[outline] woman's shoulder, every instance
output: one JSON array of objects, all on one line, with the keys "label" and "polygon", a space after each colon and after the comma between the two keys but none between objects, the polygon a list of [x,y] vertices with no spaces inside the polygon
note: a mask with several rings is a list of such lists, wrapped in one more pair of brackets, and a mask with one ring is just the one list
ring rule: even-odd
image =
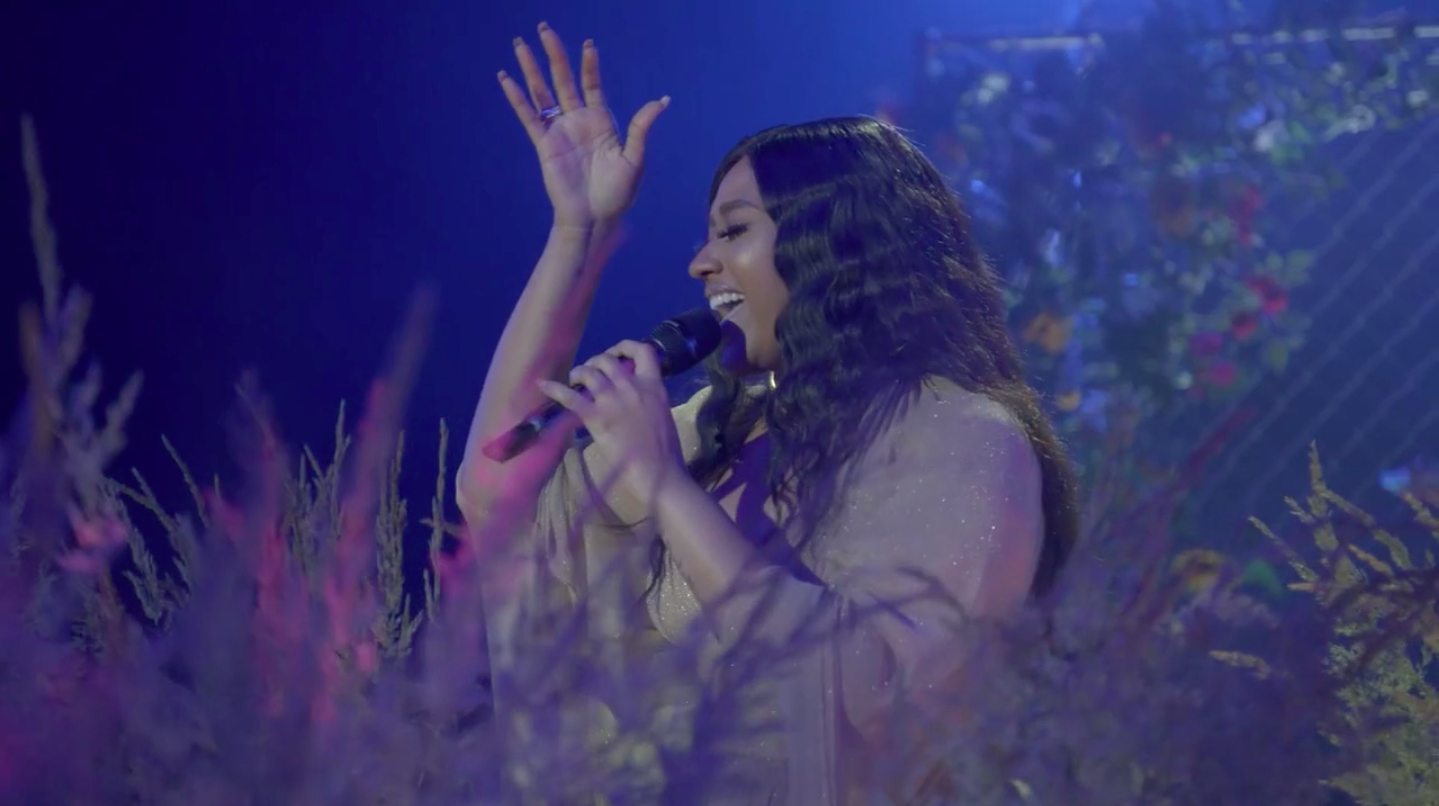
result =
[{"label": "woman's shoulder", "polygon": [[[987,394],[972,391],[949,379],[937,376],[930,376],[924,379],[916,393],[896,401],[890,411],[878,413],[884,422],[879,429],[877,442],[911,449],[924,446],[937,447],[951,443],[955,439],[970,439],[982,435],[991,440],[1005,440],[1006,435],[1027,441],[1023,425],[1007,406]],[[697,416],[712,391],[705,386],[671,408],[685,458],[689,460],[699,444]]]},{"label": "woman's shoulder", "polygon": [[959,474],[972,467],[993,469],[1002,466],[1037,472],[1038,461],[1026,429],[1016,415],[1001,401],[943,378],[927,378],[915,393],[906,396],[889,412],[870,446],[856,460],[855,477],[873,480],[911,471]]},{"label": "woman's shoulder", "polygon": [[1006,433],[1023,434],[1025,429],[1013,412],[1000,401],[987,394],[970,390],[949,379],[933,376],[924,379],[917,394],[907,401],[896,414],[891,426],[898,432],[923,439],[932,436],[941,437],[961,431],[979,430],[997,435]]}]

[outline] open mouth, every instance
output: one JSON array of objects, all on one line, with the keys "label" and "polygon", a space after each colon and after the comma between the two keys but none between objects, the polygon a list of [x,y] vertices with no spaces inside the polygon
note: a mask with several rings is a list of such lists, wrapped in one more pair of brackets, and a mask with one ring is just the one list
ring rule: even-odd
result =
[{"label": "open mouth", "polygon": [[716,295],[710,299],[710,306],[718,318],[723,320],[729,317],[732,312],[744,302],[744,296],[737,293],[729,292]]}]

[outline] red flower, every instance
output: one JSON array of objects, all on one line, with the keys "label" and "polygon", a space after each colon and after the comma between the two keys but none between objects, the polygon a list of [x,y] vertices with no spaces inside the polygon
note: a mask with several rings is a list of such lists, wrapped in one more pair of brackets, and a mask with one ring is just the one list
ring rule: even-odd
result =
[{"label": "red flower", "polygon": [[1259,302],[1261,311],[1272,316],[1286,310],[1289,302],[1287,290],[1271,277],[1259,275],[1248,277],[1244,282],[1245,286],[1255,295]]},{"label": "red flower", "polygon": [[1230,331],[1237,340],[1245,340],[1254,335],[1259,326],[1259,317],[1252,311],[1241,311],[1232,317],[1230,325]]},{"label": "red flower", "polygon": [[1231,385],[1238,379],[1238,368],[1234,363],[1227,360],[1221,360],[1215,362],[1205,369],[1203,376],[1205,381],[1212,387],[1225,388]]},{"label": "red flower", "polygon": [[1250,184],[1245,186],[1236,199],[1230,205],[1229,214],[1235,225],[1235,234],[1237,242],[1246,247],[1252,245],[1254,237],[1254,219],[1265,203],[1262,193],[1257,185]]},{"label": "red flower", "polygon": [[1193,334],[1189,341],[1189,350],[1194,356],[1205,357],[1215,355],[1223,349],[1224,343],[1224,335],[1215,331],[1201,331]]}]

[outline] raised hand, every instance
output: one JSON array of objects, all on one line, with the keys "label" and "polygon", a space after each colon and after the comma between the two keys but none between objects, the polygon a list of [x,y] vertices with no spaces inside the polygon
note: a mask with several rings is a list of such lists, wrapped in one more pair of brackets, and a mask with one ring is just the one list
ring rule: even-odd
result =
[{"label": "raised hand", "polygon": [[646,104],[632,118],[623,144],[620,139],[615,120],[606,103],[600,78],[598,53],[592,41],[586,40],[582,48],[580,89],[577,85],[562,42],[548,24],[539,24],[539,37],[549,62],[553,91],[546,81],[533,52],[522,38],[515,38],[515,50],[528,93],[505,71],[498,73],[502,89],[537,150],[548,195],[554,207],[555,223],[564,226],[586,227],[621,216],[633,203],[643,171],[645,140],[653,123],[670,102],[668,96]]}]

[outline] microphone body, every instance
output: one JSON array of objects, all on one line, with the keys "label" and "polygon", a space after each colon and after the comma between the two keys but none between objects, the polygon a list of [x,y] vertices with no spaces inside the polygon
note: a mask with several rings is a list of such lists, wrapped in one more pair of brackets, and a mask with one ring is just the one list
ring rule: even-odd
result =
[{"label": "microphone body", "polygon": [[[721,339],[721,327],[708,306],[691,310],[663,322],[645,340],[656,349],[662,375],[667,377],[687,371],[702,361],[717,348]],[[529,413],[519,424],[487,443],[482,449],[482,454],[495,461],[503,463],[522,453],[533,445],[541,435],[568,411],[556,401],[550,401]],[[573,385],[573,390],[585,392],[581,385]],[[624,362],[628,367],[632,362],[625,358]]]}]

